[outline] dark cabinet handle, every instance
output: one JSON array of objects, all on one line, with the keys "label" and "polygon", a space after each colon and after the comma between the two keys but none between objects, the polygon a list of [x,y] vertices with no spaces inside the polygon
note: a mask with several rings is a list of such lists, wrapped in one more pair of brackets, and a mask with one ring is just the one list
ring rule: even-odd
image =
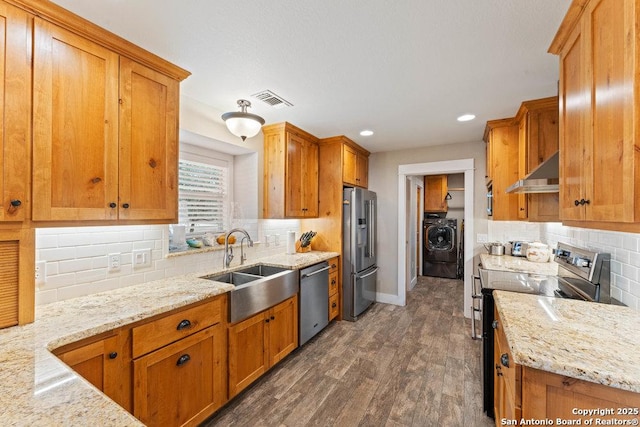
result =
[{"label": "dark cabinet handle", "polygon": [[109,207],[113,209],[117,207],[117,204],[115,202],[111,202],[109,205]]},{"label": "dark cabinet handle", "polygon": [[117,358],[118,354],[117,352],[110,352],[108,356],[110,360],[111,358],[112,360]]},{"label": "dark cabinet handle", "polygon": [[508,354],[505,353],[501,355],[500,360],[501,364],[506,367],[509,367],[509,358]]},{"label": "dark cabinet handle", "polygon": [[265,323],[269,323],[271,321],[267,318],[265,321]]},{"label": "dark cabinet handle", "polygon": [[334,264],[331,265],[331,268],[334,269],[338,266],[334,263]]},{"label": "dark cabinet handle", "polygon": [[336,302],[333,302],[331,307],[334,308],[336,308],[337,304]]},{"label": "dark cabinet handle", "polygon": [[275,320],[275,316],[271,316],[270,318],[271,320]]},{"label": "dark cabinet handle", "polygon": [[10,201],[11,206],[16,207],[17,207],[21,206],[22,202],[20,200],[16,199]]},{"label": "dark cabinet handle", "polygon": [[102,181],[103,180],[99,177],[95,177],[91,179],[91,182],[94,184],[96,184]]},{"label": "dark cabinet handle", "polygon": [[499,364],[497,364],[495,365],[497,376],[503,376],[502,371],[501,373],[501,368]]},{"label": "dark cabinet handle", "polygon": [[576,199],[575,201],[574,199],[574,202],[575,206],[579,206],[580,205],[580,201]]},{"label": "dark cabinet handle", "polygon": [[497,329],[499,325],[498,321],[496,320],[495,319],[492,323],[492,327],[493,329]]},{"label": "dark cabinet handle", "polygon": [[183,319],[177,326],[177,330],[182,330],[191,327],[191,325],[192,325],[190,321],[186,319]]},{"label": "dark cabinet handle", "polygon": [[182,366],[188,362],[191,360],[189,359],[191,359],[189,354],[185,354],[181,356],[180,356],[177,361],[176,364],[178,366]]},{"label": "dark cabinet handle", "polygon": [[125,203],[121,206],[125,209],[128,209],[130,207],[129,203]]},{"label": "dark cabinet handle", "polygon": [[590,204],[590,200],[581,199],[581,203],[582,205],[587,204],[587,205]]},{"label": "dark cabinet handle", "polygon": [[334,277],[334,279],[332,279],[331,284],[334,285],[338,282],[337,281]]}]

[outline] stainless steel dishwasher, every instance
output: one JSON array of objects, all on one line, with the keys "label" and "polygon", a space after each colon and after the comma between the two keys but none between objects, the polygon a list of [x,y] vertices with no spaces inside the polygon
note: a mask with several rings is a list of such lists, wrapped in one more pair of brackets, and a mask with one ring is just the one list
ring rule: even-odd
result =
[{"label": "stainless steel dishwasher", "polygon": [[328,325],[328,276],[329,267],[328,262],[324,261],[301,270],[300,275],[299,333],[299,346],[305,343]]}]

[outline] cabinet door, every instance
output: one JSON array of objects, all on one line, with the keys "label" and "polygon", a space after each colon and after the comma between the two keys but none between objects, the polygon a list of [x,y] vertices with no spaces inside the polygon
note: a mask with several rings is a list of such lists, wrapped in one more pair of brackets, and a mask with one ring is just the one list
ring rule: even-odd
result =
[{"label": "cabinet door", "polygon": [[585,125],[589,117],[589,92],[585,90],[585,77],[584,68],[586,64],[583,49],[583,39],[578,25],[574,30],[561,56],[560,63],[560,77],[559,100],[560,124],[559,140],[560,150],[560,219],[565,220],[579,220],[584,218],[584,210],[576,208],[574,201],[582,199],[585,168],[585,160],[587,141],[591,134]]},{"label": "cabinet door", "polygon": [[118,55],[94,43],[36,17],[34,26],[33,81],[33,205],[32,216],[34,220],[100,220],[117,218],[117,210],[109,205],[118,201]]},{"label": "cabinet door", "polygon": [[0,328],[33,322],[34,318],[34,307],[35,289],[34,285],[35,257],[35,229],[24,228],[16,230],[0,230]]},{"label": "cabinet door", "polygon": [[297,295],[275,306],[270,310],[268,315],[269,333],[269,366],[273,366],[293,351],[298,345],[298,312]]},{"label": "cabinet door", "polygon": [[447,175],[434,175],[425,177],[425,201],[424,210],[427,212],[446,212],[448,209],[447,203],[445,199],[447,191]]},{"label": "cabinet door", "polygon": [[318,145],[308,141],[292,133],[287,133],[287,146],[286,181],[286,206],[285,215],[288,217],[317,217],[318,213]]},{"label": "cabinet door", "polygon": [[0,192],[1,196],[0,221],[21,221],[25,219],[25,213],[29,208],[27,204],[31,170],[31,148],[31,54],[30,50],[32,18],[26,12],[0,1],[0,82],[0,163],[1,168],[0,179]]},{"label": "cabinet door", "polygon": [[202,413],[209,414],[222,405],[225,396],[222,365],[224,347],[224,326],[218,324],[133,361],[135,382],[134,397],[134,415],[144,423],[150,426],[182,425]]},{"label": "cabinet door", "polygon": [[357,185],[364,188],[368,188],[368,157],[359,152],[357,153],[356,172],[356,179]]},{"label": "cabinet door", "polygon": [[343,163],[342,167],[343,173],[343,182],[346,184],[357,185],[356,176],[357,178],[357,152],[353,148],[348,145],[344,144],[343,147]]},{"label": "cabinet door", "polygon": [[127,338],[119,335],[115,335],[62,353],[57,354],[60,359],[89,382],[127,410],[131,411],[131,386],[130,365],[131,361],[128,357],[125,345],[121,340]]},{"label": "cabinet door", "polygon": [[506,188],[518,179],[518,126],[514,125],[503,126],[497,127],[491,130],[490,142],[492,151],[493,199],[493,214],[492,218],[495,220],[518,220],[518,198],[516,194],[506,194]]},{"label": "cabinet door", "polygon": [[268,336],[267,325],[267,312],[263,312],[250,318],[229,327],[228,334],[229,395],[229,399],[249,385],[267,371],[269,367],[269,359],[267,349]]},{"label": "cabinet door", "polygon": [[592,135],[590,148],[583,157],[588,163],[584,177],[586,186],[583,197],[590,202],[586,206],[586,219],[597,221],[634,222],[634,206],[637,201],[635,186],[638,175],[634,175],[634,162],[640,159],[634,139],[637,135],[632,124],[635,120],[634,110],[637,100],[634,84],[638,72],[636,46],[638,33],[635,29],[637,14],[625,12],[637,9],[635,1],[602,0],[590,2],[585,15],[589,19],[583,19],[586,44],[585,50],[590,56],[587,68],[589,85],[582,89],[591,89],[591,120],[586,120],[586,126],[592,123]]},{"label": "cabinet door", "polygon": [[178,125],[179,82],[124,57],[120,59],[120,143],[119,172],[119,218],[126,220],[158,220],[164,222],[175,222],[177,218],[177,191]]},{"label": "cabinet door", "polygon": [[[530,113],[526,113],[525,115],[519,123],[518,132],[518,148],[519,153],[518,164],[519,178],[522,179],[529,173],[528,162],[528,150],[529,134],[528,130],[529,118]],[[518,194],[518,219],[526,220],[528,217],[528,194]]]}]

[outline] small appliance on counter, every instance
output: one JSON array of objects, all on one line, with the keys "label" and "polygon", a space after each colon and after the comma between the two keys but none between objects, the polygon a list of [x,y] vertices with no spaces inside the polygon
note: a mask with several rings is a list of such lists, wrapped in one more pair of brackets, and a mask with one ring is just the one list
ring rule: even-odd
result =
[{"label": "small appliance on counter", "polygon": [[513,256],[520,257],[526,257],[526,253],[528,246],[529,242],[525,241],[510,241],[511,245],[511,253],[509,253]]}]

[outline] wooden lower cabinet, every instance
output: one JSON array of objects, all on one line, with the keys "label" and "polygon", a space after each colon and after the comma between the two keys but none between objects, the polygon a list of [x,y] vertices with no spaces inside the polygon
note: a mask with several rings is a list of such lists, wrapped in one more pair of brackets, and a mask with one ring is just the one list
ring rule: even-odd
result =
[{"label": "wooden lower cabinet", "polygon": [[217,324],[160,349],[134,360],[134,415],[144,423],[151,426],[197,425],[226,402],[224,358],[225,350],[224,342],[225,333],[223,324]]},{"label": "wooden lower cabinet", "polygon": [[[611,419],[624,420],[638,419],[640,415],[634,412],[640,408],[640,394],[628,391],[524,366],[513,363],[510,350],[497,310],[495,312],[496,325],[494,339],[494,410],[496,426],[511,425],[521,425],[520,420],[551,420],[554,424],[529,424],[533,425],[588,425],[585,421],[590,418],[593,425],[598,425],[593,419],[601,420],[600,425],[624,425],[620,423],[611,424]],[[575,413],[581,409],[609,409],[609,413],[585,414]]]},{"label": "wooden lower cabinet", "polygon": [[0,328],[24,324],[33,322],[35,314],[35,288],[34,283],[35,277],[35,229],[22,227],[17,229],[0,229]]},{"label": "wooden lower cabinet", "polygon": [[330,268],[329,273],[329,321],[330,321],[338,317],[341,311],[339,297],[340,282],[339,267],[339,256],[334,258],[328,260]]},{"label": "wooden lower cabinet", "polygon": [[111,332],[94,337],[56,349],[54,353],[75,371],[97,388],[128,411],[132,412],[132,390],[131,385],[132,371],[130,346],[128,330],[118,332]]},{"label": "wooden lower cabinet", "polygon": [[233,397],[298,347],[298,300],[296,295],[269,309],[228,327],[228,338],[229,398]]}]

